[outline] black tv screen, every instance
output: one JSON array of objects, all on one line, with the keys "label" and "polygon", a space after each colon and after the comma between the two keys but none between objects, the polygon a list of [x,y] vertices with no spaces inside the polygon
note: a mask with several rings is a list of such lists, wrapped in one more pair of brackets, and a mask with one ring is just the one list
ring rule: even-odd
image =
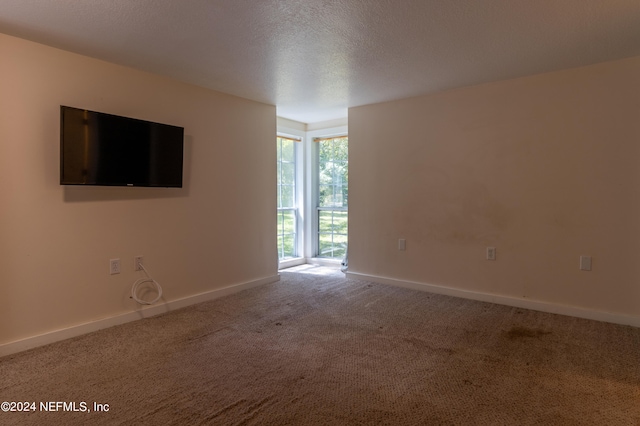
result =
[{"label": "black tv screen", "polygon": [[61,147],[60,184],[67,185],[143,186],[150,187],[182,187],[184,128],[65,106],[60,106]]}]

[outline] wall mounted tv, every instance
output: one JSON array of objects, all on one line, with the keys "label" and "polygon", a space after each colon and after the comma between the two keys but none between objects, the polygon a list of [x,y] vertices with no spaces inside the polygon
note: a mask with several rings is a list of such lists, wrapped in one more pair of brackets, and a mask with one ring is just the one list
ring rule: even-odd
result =
[{"label": "wall mounted tv", "polygon": [[65,106],[60,106],[60,185],[142,186],[147,187],[182,187],[184,128]]}]

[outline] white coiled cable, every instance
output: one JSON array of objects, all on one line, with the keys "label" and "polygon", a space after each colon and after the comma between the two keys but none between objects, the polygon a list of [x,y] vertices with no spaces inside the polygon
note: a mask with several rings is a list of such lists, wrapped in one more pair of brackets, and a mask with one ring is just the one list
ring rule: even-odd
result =
[{"label": "white coiled cable", "polygon": [[[150,305],[156,303],[162,296],[162,289],[159,283],[152,278],[149,274],[144,266],[140,263],[139,265],[148,277],[142,278],[135,281],[132,287],[131,294],[131,298],[140,304],[145,305]],[[137,292],[140,285],[149,282],[153,283],[155,287],[158,294],[156,298],[151,301],[146,301],[141,299],[137,296]]]}]

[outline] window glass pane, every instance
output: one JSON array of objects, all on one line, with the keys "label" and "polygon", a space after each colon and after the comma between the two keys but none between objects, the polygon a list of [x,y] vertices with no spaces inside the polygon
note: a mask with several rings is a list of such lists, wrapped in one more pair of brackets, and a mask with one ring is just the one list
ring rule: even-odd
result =
[{"label": "window glass pane", "polygon": [[278,223],[278,235],[282,235],[283,234],[284,222],[284,212],[280,211],[277,213]]},{"label": "window glass pane", "polygon": [[345,163],[344,171],[342,172],[341,179],[341,183],[340,190],[342,202],[344,207],[348,206],[348,169]]},{"label": "window glass pane", "polygon": [[331,234],[319,234],[319,257],[332,257],[332,247]]},{"label": "window glass pane", "polygon": [[295,211],[291,210],[281,211],[282,219],[282,234],[295,234],[296,230],[295,229]]},{"label": "window glass pane", "polygon": [[295,194],[296,175],[295,156],[296,143],[292,140],[286,138],[276,137],[277,153],[277,204],[278,208],[291,208],[286,210],[277,211],[277,233],[278,255],[280,259],[290,257],[295,257],[297,254],[296,250],[297,230],[297,212]]},{"label": "window glass pane", "polygon": [[338,195],[337,197],[339,200],[339,205],[342,207],[347,207],[348,205],[348,187],[345,185],[335,189]]},{"label": "window glass pane", "polygon": [[333,156],[334,160],[340,161],[344,161],[344,162],[348,161],[348,137],[343,137],[341,138],[337,138],[333,140]]},{"label": "window glass pane", "polygon": [[277,138],[277,154],[276,159],[277,157],[278,165],[281,161],[282,144],[282,140],[281,138]]},{"label": "window glass pane", "polygon": [[277,183],[279,186],[282,182],[281,177],[281,163],[279,160],[277,163]]},{"label": "window glass pane", "polygon": [[296,209],[278,211],[278,234],[277,238],[279,258],[290,257],[294,257],[296,254],[295,246],[296,238]]},{"label": "window glass pane", "polygon": [[337,258],[342,258],[345,256],[346,252],[346,240],[344,243],[338,244],[334,244],[333,249],[332,257]]},{"label": "window glass pane", "polygon": [[332,158],[332,145],[330,140],[323,140],[319,142],[319,160],[320,164],[324,163],[328,161]]},{"label": "window glass pane", "polygon": [[342,186],[340,185],[334,185],[333,188],[333,201],[331,205],[333,207],[346,207],[346,205],[343,199],[342,194]]},{"label": "window glass pane", "polygon": [[333,173],[334,169],[334,164],[330,160],[326,162],[321,162],[319,165],[319,184],[331,184],[335,178]]},{"label": "window glass pane", "polygon": [[[332,229],[335,234],[347,235],[348,231],[348,212],[344,211],[333,211],[333,225]],[[345,241],[346,243],[346,238]]]},{"label": "window glass pane", "polygon": [[293,185],[295,182],[295,163],[281,163],[281,183],[286,184]]},{"label": "window glass pane", "polygon": [[326,233],[331,233],[333,228],[332,227],[332,211],[319,211],[319,220],[318,229],[321,234]]},{"label": "window glass pane", "polygon": [[282,161],[285,162],[294,162],[294,146],[295,142],[289,139],[282,139]]},{"label": "window glass pane", "polygon": [[333,205],[333,186],[329,185],[319,185],[319,207],[328,207]]},{"label": "window glass pane", "polygon": [[348,213],[346,209],[348,205],[348,137],[338,137],[319,141],[318,154],[318,207],[336,209],[318,211],[318,256],[323,257],[342,258],[346,254],[348,227]]},{"label": "window glass pane", "polygon": [[280,189],[281,193],[281,202],[280,207],[294,207],[294,189],[293,185],[281,185]]},{"label": "window glass pane", "polygon": [[344,235],[334,234],[333,237],[334,250],[345,249],[347,244],[347,235]]},{"label": "window glass pane", "polygon": [[294,257],[295,255],[295,235],[288,235],[283,237],[283,256],[281,257]]},{"label": "window glass pane", "polygon": [[340,180],[338,181],[342,182],[346,183],[348,179],[347,180],[348,170],[348,163],[343,161],[335,161],[334,164],[334,168],[335,172],[334,174],[334,178]]},{"label": "window glass pane", "polygon": [[279,236],[277,236],[278,252],[278,257],[281,258],[283,257],[283,237]]},{"label": "window glass pane", "polygon": [[277,185],[277,208],[283,207],[281,205],[281,186],[279,185]]}]

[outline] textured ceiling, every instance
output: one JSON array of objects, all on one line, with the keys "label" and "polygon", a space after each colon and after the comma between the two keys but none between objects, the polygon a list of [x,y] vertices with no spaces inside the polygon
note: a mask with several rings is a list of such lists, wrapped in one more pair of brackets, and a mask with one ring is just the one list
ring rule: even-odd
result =
[{"label": "textured ceiling", "polygon": [[640,0],[244,0],[92,0],[0,0],[0,32],[163,75],[220,91],[276,105],[280,116],[308,123],[344,117],[349,107],[418,95],[454,88],[640,55]]}]

